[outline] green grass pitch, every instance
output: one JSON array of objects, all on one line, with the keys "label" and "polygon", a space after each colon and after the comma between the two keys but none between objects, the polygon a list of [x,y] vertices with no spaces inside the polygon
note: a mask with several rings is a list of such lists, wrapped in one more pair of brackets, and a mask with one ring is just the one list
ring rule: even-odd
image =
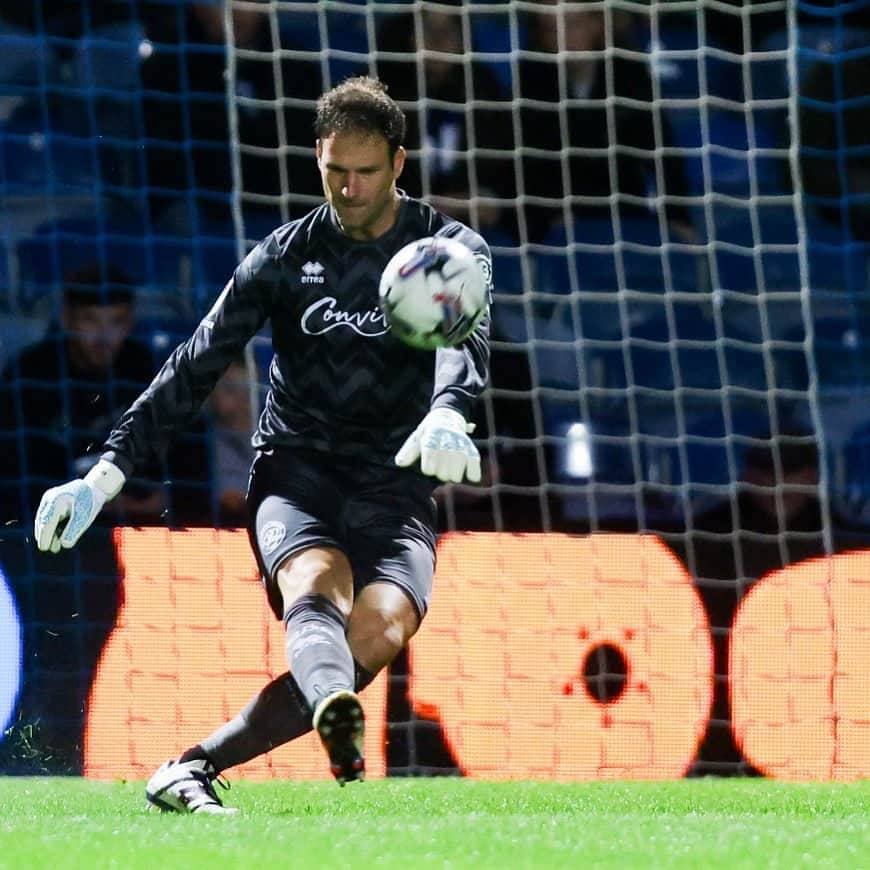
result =
[{"label": "green grass pitch", "polygon": [[786,784],[763,780],[691,780],[663,783],[489,783],[456,779],[399,779],[375,781],[339,789],[334,783],[236,782],[225,797],[243,813],[236,817],[214,818],[163,814],[145,807],[142,782],[103,783],[72,778],[8,778],[0,778],[0,868],[186,868],[334,868],[343,867],[414,868],[679,867],[767,868],[780,867],[870,867],[870,782],[848,785]]}]

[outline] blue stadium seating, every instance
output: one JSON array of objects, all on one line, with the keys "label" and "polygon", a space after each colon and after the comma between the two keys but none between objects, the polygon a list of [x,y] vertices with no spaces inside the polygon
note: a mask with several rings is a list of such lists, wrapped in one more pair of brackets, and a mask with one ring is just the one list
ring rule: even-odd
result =
[{"label": "blue stadium seating", "polygon": [[[644,44],[650,54],[651,70],[657,81],[661,96],[666,99],[696,99],[704,95],[711,95],[727,100],[740,101],[743,97],[739,57],[726,58],[714,34],[707,31],[703,43],[699,38],[699,22],[694,16],[668,13],[667,7],[661,7],[657,14],[657,40],[654,45],[650,25],[644,21],[641,32],[636,34],[635,41]],[[703,67],[705,87],[702,92],[700,76]],[[714,52],[710,48],[720,49]]]},{"label": "blue stadium seating", "polygon": [[[746,207],[716,203],[712,207],[714,234],[711,247],[718,273],[716,288],[747,293],[761,291],[796,291],[801,289],[801,279],[798,243],[799,233],[795,210],[792,204],[761,206],[757,211],[757,230],[753,223],[753,207],[748,203]],[[867,292],[869,259],[866,245],[854,242],[844,233],[808,210],[806,214],[808,280],[813,292],[828,291]]]},{"label": "blue stadium seating", "polygon": [[[574,215],[572,225],[575,252],[568,250],[568,233],[564,225],[558,226],[545,238],[543,247],[534,254],[538,291],[567,294],[574,287],[580,291],[607,292],[622,288],[648,292],[682,291],[691,292],[701,290],[704,284],[699,257],[675,239],[662,238],[660,225],[656,215],[639,212],[619,215],[616,229],[610,215],[592,216]],[[572,284],[572,266],[576,282]]]},{"label": "blue stadium seating", "polygon": [[669,115],[675,134],[676,145],[688,150],[683,160],[690,192],[695,195],[715,193],[746,199],[753,195],[785,192],[789,184],[789,170],[784,150],[778,155],[770,154],[771,149],[782,148],[775,127],[767,124],[758,112],[728,111],[717,108],[706,113],[706,120],[699,114],[683,114],[697,111],[688,110],[677,109]]},{"label": "blue stadium seating", "polygon": [[672,489],[685,488],[690,499],[703,493],[705,487],[722,486],[736,479],[746,447],[770,427],[769,414],[763,402],[733,408],[727,416],[723,412],[722,402],[714,397],[696,397],[673,394],[652,395],[639,392],[630,395],[623,410],[601,415],[592,421],[594,478],[598,482],[630,485],[648,483]]},{"label": "blue stadium seating", "polygon": [[52,76],[51,69],[56,62],[53,52],[45,35],[31,33],[23,29],[0,22],[0,83],[6,96],[13,95],[31,95]]},{"label": "blue stadium seating", "polygon": [[158,369],[179,344],[188,339],[197,326],[197,322],[194,318],[171,317],[161,314],[153,316],[138,317],[132,335],[147,345],[151,351],[154,371]]},{"label": "blue stadium seating", "polygon": [[853,523],[862,525],[866,527],[870,526],[870,414],[866,414],[864,420],[855,427],[835,454],[833,481],[833,497],[837,512]]},{"label": "blue stadium seating", "polygon": [[[336,84],[348,76],[360,74],[364,69],[371,46],[369,45],[365,4],[362,0],[350,0],[338,8],[329,3],[322,16],[311,14],[310,9],[293,10],[293,2],[283,4],[279,16],[282,49],[312,52],[325,52],[328,58],[331,83]],[[321,23],[325,29],[326,39],[322,39]],[[357,5],[358,9],[348,8],[352,5]]]},{"label": "blue stadium seating", "polygon": [[22,106],[8,119],[0,125],[0,196],[50,194],[62,196],[92,194],[99,175],[96,151],[91,141],[54,130],[48,122],[44,109],[34,102]]},{"label": "blue stadium seating", "polygon": [[[798,48],[796,55],[798,81],[802,78],[811,65],[819,61],[831,61],[845,51],[866,47],[870,42],[870,33],[858,28],[844,26],[839,22],[821,23],[800,22],[798,29]],[[787,101],[790,95],[788,61],[790,42],[788,31],[782,30],[773,34],[763,42],[750,67],[753,98],[757,100],[776,100]]]},{"label": "blue stadium seating", "polygon": [[[866,333],[867,312],[865,303],[860,309],[856,306],[849,306],[852,310],[843,310],[840,314],[814,318],[812,325],[813,333],[812,356],[820,389],[826,393],[855,394],[870,392],[870,350],[865,339]],[[796,343],[805,337],[804,327],[798,326],[789,337]],[[806,389],[809,385],[809,375],[807,371],[803,380],[793,385],[799,389]]]},{"label": "blue stadium seating", "polygon": [[[516,38],[518,44],[512,45],[512,28],[511,17],[509,13],[494,10],[493,12],[478,12],[472,19],[472,50],[486,54],[497,54],[507,56],[513,49],[526,47],[526,36],[521,21],[518,22]],[[514,82],[511,59],[495,59],[483,58],[493,72],[507,94],[515,91],[518,83]]]},{"label": "blue stadium seating", "polygon": [[87,214],[61,218],[41,224],[31,237],[22,240],[17,246],[16,255],[20,280],[19,301],[23,308],[32,308],[42,296],[48,295],[61,285],[64,275],[69,271],[94,262],[104,263],[122,269],[141,289],[164,289],[164,300],[174,296],[176,309],[185,309],[185,260],[191,260],[190,244],[183,239],[149,233],[148,228],[138,216],[108,210],[101,214]]},{"label": "blue stadium seating", "polygon": [[0,309],[0,371],[6,365],[24,348],[40,340],[45,334],[48,328],[48,323],[44,317],[32,317],[22,316],[20,312],[11,312]]}]

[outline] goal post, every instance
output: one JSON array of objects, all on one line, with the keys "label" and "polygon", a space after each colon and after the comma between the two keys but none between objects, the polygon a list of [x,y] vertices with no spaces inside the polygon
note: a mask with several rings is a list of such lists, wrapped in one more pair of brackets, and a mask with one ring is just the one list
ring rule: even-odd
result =
[{"label": "goal post", "polygon": [[[745,769],[729,723],[728,640],[733,617],[747,591],[768,571],[832,548],[828,427],[813,343],[813,324],[822,309],[843,316],[858,285],[838,257],[845,251],[841,230],[806,212],[802,194],[800,81],[815,60],[834,58],[802,34],[807,21],[788,3],[589,2],[279,2],[268,5],[274,50],[256,60],[276,69],[275,112],[302,104],[282,68],[317,57],[324,89],[353,73],[380,75],[409,116],[407,188],[476,227],[493,247],[494,270],[492,382],[478,411],[478,435],[487,470],[483,488],[449,487],[440,496],[444,529],[589,533],[626,530],[659,534],[682,559],[704,606],[714,640],[716,693],[695,768],[709,773]],[[311,200],[288,168],[278,196],[284,214],[304,209]],[[244,97],[234,93],[236,166],[245,156]],[[257,200],[242,184],[235,190],[238,237],[249,237],[244,211]],[[275,153],[295,155],[297,147],[282,140]],[[251,11],[257,4],[235,0],[232,11]],[[818,239],[822,256],[811,257],[810,238]],[[254,56],[237,47],[232,61]]]}]

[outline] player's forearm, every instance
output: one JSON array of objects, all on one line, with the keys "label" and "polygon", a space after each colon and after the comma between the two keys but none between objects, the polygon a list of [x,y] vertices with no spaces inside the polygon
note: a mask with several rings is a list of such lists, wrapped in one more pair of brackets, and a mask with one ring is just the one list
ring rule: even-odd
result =
[{"label": "player's forearm", "polygon": [[435,384],[431,404],[431,408],[446,407],[461,413],[467,420],[471,416],[474,403],[487,385],[489,370],[489,325],[487,317],[460,347],[452,348],[444,348],[437,351],[436,358]]}]

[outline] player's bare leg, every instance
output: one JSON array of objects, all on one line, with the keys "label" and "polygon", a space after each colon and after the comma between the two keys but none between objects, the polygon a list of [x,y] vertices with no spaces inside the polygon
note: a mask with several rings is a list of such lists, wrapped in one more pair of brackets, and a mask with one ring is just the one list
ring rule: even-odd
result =
[{"label": "player's bare leg", "polygon": [[363,588],[354,603],[347,630],[348,643],[358,664],[373,675],[391,663],[420,627],[420,618],[416,609],[402,589],[393,583],[383,582],[374,582]]}]

